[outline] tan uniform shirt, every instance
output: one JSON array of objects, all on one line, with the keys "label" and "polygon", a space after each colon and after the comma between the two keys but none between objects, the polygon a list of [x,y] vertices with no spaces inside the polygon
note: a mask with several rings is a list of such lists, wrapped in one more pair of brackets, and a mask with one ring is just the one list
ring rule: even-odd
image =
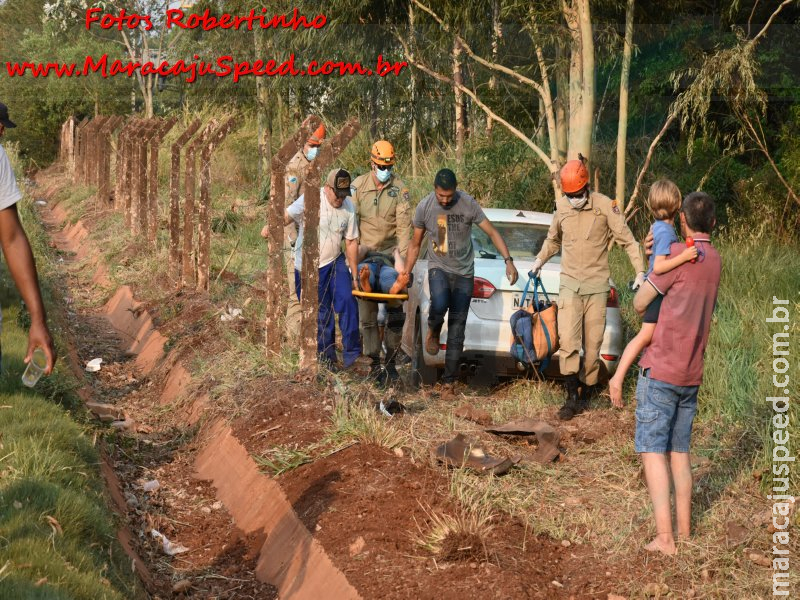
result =
[{"label": "tan uniform shirt", "polygon": [[390,251],[395,247],[399,248],[401,255],[405,256],[410,240],[412,232],[411,220],[412,214],[409,191],[403,182],[394,176],[380,189],[371,171],[353,180],[351,187],[351,195],[359,222],[360,243],[374,248],[380,252]]},{"label": "tan uniform shirt", "polygon": [[[304,192],[305,173],[310,161],[305,157],[302,147],[292,158],[286,166],[285,175],[285,207],[289,206],[299,198]],[[289,242],[293,244],[296,240],[298,236],[298,230],[296,224],[292,223],[289,225],[285,226],[285,235]]]},{"label": "tan uniform shirt", "polygon": [[583,295],[606,292],[610,289],[608,280],[610,275],[608,260],[609,241],[613,240],[625,249],[636,273],[646,271],[640,246],[625,222],[618,203],[599,193],[592,192],[585,206],[581,210],[574,209],[564,197],[559,198],[548,235],[537,257],[544,263],[561,249],[561,286]]}]

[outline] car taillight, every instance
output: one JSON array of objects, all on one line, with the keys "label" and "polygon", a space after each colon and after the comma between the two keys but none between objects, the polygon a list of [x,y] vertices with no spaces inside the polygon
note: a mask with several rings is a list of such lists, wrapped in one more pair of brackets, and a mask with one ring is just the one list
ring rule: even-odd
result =
[{"label": "car taillight", "polygon": [[619,308],[619,302],[617,290],[613,287],[611,287],[609,293],[607,301],[607,308]]},{"label": "car taillight", "polygon": [[475,277],[474,280],[473,292],[472,297],[475,298],[486,299],[490,298],[497,289],[488,281],[479,277]]}]

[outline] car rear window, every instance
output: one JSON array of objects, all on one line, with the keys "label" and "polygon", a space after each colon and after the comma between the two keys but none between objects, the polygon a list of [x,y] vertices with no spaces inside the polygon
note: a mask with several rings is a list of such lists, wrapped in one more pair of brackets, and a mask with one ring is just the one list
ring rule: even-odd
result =
[{"label": "car rear window", "polygon": [[[494,226],[498,231],[508,247],[511,254],[515,259],[532,260],[539,252],[547,235],[548,227],[541,225],[518,223],[492,222]],[[472,231],[473,246],[476,258],[501,258],[501,255],[487,234],[477,226],[473,226]],[[560,263],[560,252],[549,259],[549,263]]]}]

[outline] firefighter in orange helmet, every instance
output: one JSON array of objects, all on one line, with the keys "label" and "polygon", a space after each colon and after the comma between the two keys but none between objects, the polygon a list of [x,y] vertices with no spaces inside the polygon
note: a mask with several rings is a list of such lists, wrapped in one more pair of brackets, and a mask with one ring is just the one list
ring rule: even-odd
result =
[{"label": "firefighter in orange helmet", "polygon": [[[352,181],[351,195],[359,222],[360,244],[370,248],[372,256],[369,260],[383,260],[392,265],[391,256],[396,248],[404,259],[412,233],[411,222],[412,212],[409,189],[394,173],[395,153],[393,145],[384,139],[373,143],[370,154],[370,171]],[[384,340],[386,351],[384,368],[381,362],[381,345],[378,327],[378,303],[359,300],[359,318],[363,341],[363,354],[372,359],[370,377],[381,386],[399,378],[395,365],[405,319],[402,306],[387,305]]]},{"label": "firefighter in orange helmet", "polygon": [[[316,158],[319,148],[326,136],[325,124],[321,124],[308,139],[303,148],[296,153],[286,166],[285,177],[285,207],[291,206],[304,192],[305,175],[310,162]],[[286,328],[285,333],[288,340],[298,339],[301,319],[300,305],[296,293],[294,270],[294,246],[298,236],[298,229],[295,223],[285,226],[284,241],[284,255],[286,255],[288,288],[289,292],[286,317]],[[265,240],[268,236],[268,227],[264,226],[260,234]]]},{"label": "firefighter in orange helmet", "polygon": [[[645,264],[640,247],[627,225],[620,209],[618,201],[589,189],[589,173],[583,157],[579,155],[579,159],[568,161],[560,171],[562,197],[558,199],[548,235],[534,263],[531,274],[538,275],[544,263],[561,251],[561,270],[558,302],[559,364],[561,373],[565,378],[567,398],[559,413],[559,419],[568,420],[585,409],[596,388],[600,371],[599,353],[604,334],[607,299],[610,292],[608,254],[610,242],[614,241],[626,251],[636,274],[634,288],[638,288],[644,280]],[[584,352],[583,365],[580,358],[581,347]]]}]

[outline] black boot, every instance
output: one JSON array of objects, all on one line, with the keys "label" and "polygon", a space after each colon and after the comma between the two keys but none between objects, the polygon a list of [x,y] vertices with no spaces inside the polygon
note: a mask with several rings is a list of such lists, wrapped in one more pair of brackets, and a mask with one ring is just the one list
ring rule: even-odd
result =
[{"label": "black boot", "polygon": [[387,372],[383,368],[379,360],[373,360],[368,377],[370,381],[374,382],[377,386],[382,388],[386,386],[387,382]]},{"label": "black boot", "polygon": [[570,420],[575,416],[581,412],[580,400],[578,392],[578,388],[579,384],[577,375],[573,374],[567,376],[565,380],[565,386],[567,393],[567,398],[565,403],[560,409],[558,415],[559,419],[565,421]]},{"label": "black boot", "polygon": [[397,370],[394,362],[387,362],[385,366],[385,370],[388,382],[388,383],[393,384],[400,380],[400,376]]},{"label": "black boot", "polygon": [[599,385],[588,385],[583,383],[581,388],[580,403],[580,412],[582,412],[588,408],[591,401],[597,394],[599,390]]}]

